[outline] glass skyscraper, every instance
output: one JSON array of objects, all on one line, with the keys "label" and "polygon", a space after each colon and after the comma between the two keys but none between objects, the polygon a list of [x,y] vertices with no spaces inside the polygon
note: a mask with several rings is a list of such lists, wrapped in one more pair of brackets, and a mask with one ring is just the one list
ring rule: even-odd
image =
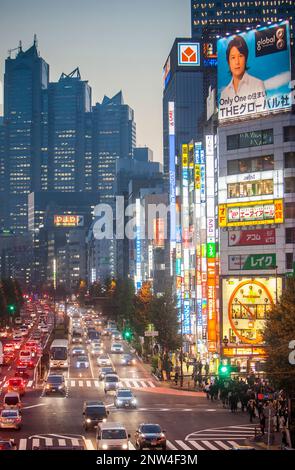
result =
[{"label": "glass skyscraper", "polygon": [[5,226],[17,232],[21,232],[27,230],[27,196],[29,192],[41,190],[41,177],[42,171],[44,179],[44,163],[43,159],[46,154],[46,143],[42,143],[42,126],[45,108],[44,93],[48,86],[49,72],[49,65],[38,55],[36,38],[32,47],[25,51],[19,46],[17,54],[13,59],[10,55],[5,62],[4,91],[5,156],[6,173],[5,184]]}]

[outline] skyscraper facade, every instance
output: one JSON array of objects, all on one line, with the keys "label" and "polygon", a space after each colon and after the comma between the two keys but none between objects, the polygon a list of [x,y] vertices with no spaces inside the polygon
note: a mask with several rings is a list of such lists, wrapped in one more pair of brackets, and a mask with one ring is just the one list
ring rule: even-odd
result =
[{"label": "skyscraper facade", "polygon": [[88,182],[90,170],[88,159],[89,155],[86,151],[85,145],[86,135],[86,113],[91,111],[91,88],[86,81],[81,80],[79,69],[78,68],[69,74],[62,73],[58,82],[49,84],[48,103],[48,128],[49,150],[48,173],[48,189],[52,191],[70,192],[73,191],[84,191]]},{"label": "skyscraper facade", "polygon": [[12,58],[11,53],[5,62],[4,91],[4,114],[5,136],[5,171],[7,176],[5,180],[5,207],[6,211],[5,218],[5,226],[18,232],[24,232],[27,227],[27,196],[30,191],[41,189],[41,174],[44,169],[43,152],[47,144],[42,142],[42,132],[43,114],[46,104],[44,91],[48,88],[49,70],[48,64],[38,55],[36,38],[32,47],[25,51],[19,46],[16,56]]}]

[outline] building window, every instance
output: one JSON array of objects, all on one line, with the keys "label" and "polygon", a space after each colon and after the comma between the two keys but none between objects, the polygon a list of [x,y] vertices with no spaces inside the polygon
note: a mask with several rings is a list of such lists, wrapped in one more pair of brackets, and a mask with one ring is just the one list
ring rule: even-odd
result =
[{"label": "building window", "polygon": [[286,177],[284,181],[285,181],[285,193],[295,193],[295,177]]},{"label": "building window", "polygon": [[287,202],[289,203],[285,203],[285,217],[286,219],[295,218],[295,202]]},{"label": "building window", "polygon": [[227,163],[227,174],[230,175],[248,173],[262,171],[274,170],[274,155],[265,155],[267,156],[260,157],[240,159],[230,160]]},{"label": "building window", "polygon": [[227,150],[233,150],[242,148],[246,148],[273,144],[273,129],[266,129],[268,130],[263,130],[247,132],[239,134],[231,135],[227,136]]},{"label": "building window", "polygon": [[284,127],[284,142],[294,142],[295,140],[295,126],[287,126],[289,127]]},{"label": "building window", "polygon": [[284,168],[295,168],[295,152],[286,152],[288,153],[284,153]]},{"label": "building window", "polygon": [[293,269],[293,253],[286,253],[286,269],[291,270],[289,269]]},{"label": "building window", "polygon": [[289,227],[285,229],[285,242],[286,244],[290,243],[295,244],[295,227]]}]

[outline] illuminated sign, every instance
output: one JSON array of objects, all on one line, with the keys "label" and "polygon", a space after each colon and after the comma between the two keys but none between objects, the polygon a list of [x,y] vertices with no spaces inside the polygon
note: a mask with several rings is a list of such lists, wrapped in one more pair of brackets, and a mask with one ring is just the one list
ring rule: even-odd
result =
[{"label": "illuminated sign", "polygon": [[228,246],[241,246],[262,245],[270,245],[276,243],[276,233],[275,229],[259,229],[255,230],[232,230],[228,232]]},{"label": "illuminated sign", "polygon": [[200,66],[200,44],[198,43],[178,43],[178,65],[181,66]]},{"label": "illuminated sign", "polygon": [[204,43],[203,46],[203,52],[204,58],[209,59],[217,59],[217,56],[216,47],[214,43]]},{"label": "illuminated sign", "polygon": [[170,56],[169,56],[163,69],[163,85],[164,89],[165,89],[171,77],[171,65]]},{"label": "illuminated sign", "polygon": [[76,215],[54,215],[54,226],[59,227],[80,227],[84,226],[84,216]]},{"label": "illuminated sign", "polygon": [[215,258],[216,256],[216,244],[214,243],[207,243],[207,258]]},{"label": "illuminated sign", "polygon": [[276,254],[272,253],[262,254],[238,255],[232,255],[228,256],[228,260],[229,270],[262,270],[275,269],[276,265]]},{"label": "illuminated sign", "polygon": [[[220,121],[244,119],[262,114],[266,115],[275,112],[291,109],[291,90],[290,83],[291,79],[290,62],[290,40],[289,23],[285,21],[275,25],[223,38],[218,41],[218,108]],[[238,67],[235,65],[238,59]]]},{"label": "illuminated sign", "polygon": [[256,202],[225,204],[219,204],[219,227],[247,226],[248,225],[277,224],[283,223],[283,201],[279,199],[277,200],[268,200]]},{"label": "illuminated sign", "polygon": [[263,333],[267,319],[268,319],[275,301],[281,295],[282,287],[282,279],[279,277],[258,277],[254,279],[245,277],[242,281],[238,278],[233,278],[223,279],[222,287],[223,291],[222,295],[223,301],[223,328],[222,337],[226,336],[229,340],[229,347],[235,344],[241,347],[242,343],[246,346],[252,345],[263,344]]},{"label": "illuminated sign", "polygon": [[184,300],[183,305],[183,323],[182,327],[183,331],[183,334],[191,334],[191,325],[190,306],[190,301],[188,300]]}]

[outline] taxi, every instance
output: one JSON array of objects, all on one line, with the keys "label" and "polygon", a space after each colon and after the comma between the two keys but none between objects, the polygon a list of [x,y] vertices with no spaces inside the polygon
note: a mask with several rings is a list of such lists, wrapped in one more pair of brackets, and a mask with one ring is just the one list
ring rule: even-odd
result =
[{"label": "taxi", "polygon": [[18,377],[13,377],[15,378],[11,378],[4,384],[4,388],[6,392],[6,393],[11,392],[17,392],[21,396],[25,394],[25,384],[23,379]]}]

